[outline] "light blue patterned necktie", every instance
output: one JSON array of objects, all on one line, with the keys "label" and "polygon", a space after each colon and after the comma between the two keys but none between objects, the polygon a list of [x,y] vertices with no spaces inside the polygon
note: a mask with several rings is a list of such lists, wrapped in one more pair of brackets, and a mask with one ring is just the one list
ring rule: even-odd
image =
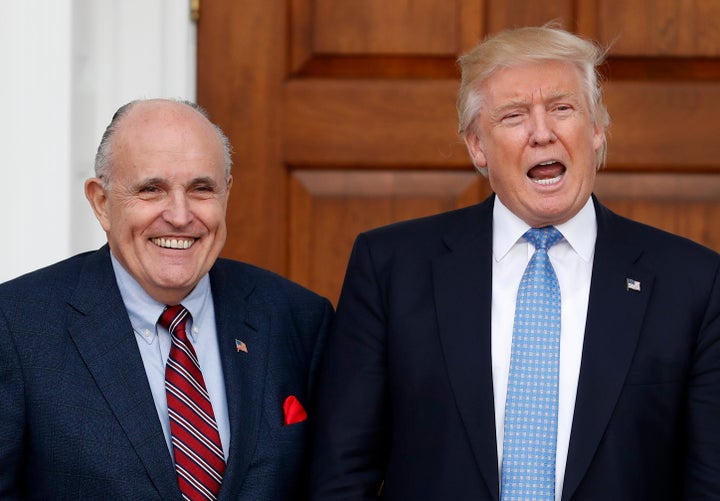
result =
[{"label": "light blue patterned necktie", "polygon": [[502,501],[521,500],[554,500],[558,397],[561,311],[559,286],[556,275],[548,256],[547,249],[562,239],[562,234],[554,227],[532,228],[523,235],[536,249],[525,270],[518,289],[514,323],[511,356],[505,414],[501,497]]}]

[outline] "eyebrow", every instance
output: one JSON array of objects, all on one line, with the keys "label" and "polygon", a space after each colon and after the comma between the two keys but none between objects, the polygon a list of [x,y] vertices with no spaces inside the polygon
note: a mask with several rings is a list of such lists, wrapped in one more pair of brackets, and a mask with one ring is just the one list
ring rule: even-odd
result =
[{"label": "eyebrow", "polygon": [[499,113],[508,109],[522,107],[526,107],[530,105],[530,102],[526,99],[516,99],[518,100],[513,100],[503,104],[498,107],[493,109],[493,113]]},{"label": "eyebrow", "polygon": [[550,95],[547,101],[552,102],[563,100],[566,100],[574,102],[578,101],[576,93],[567,91],[558,91],[550,94]]},{"label": "eyebrow", "polygon": [[[144,178],[131,186],[136,190],[146,186],[157,185],[165,185],[170,184],[166,178],[158,177]],[[214,187],[218,186],[217,180],[209,176],[201,176],[190,180],[185,186],[186,188],[203,184]]]},{"label": "eyebrow", "polygon": [[167,182],[162,178],[154,177],[152,178],[146,178],[139,181],[131,185],[133,189],[138,189],[143,187],[153,185],[164,184]]},{"label": "eyebrow", "polygon": [[[512,109],[517,108],[530,107],[530,101],[526,99],[514,99],[490,111],[489,115],[493,120],[500,116],[505,112]],[[560,91],[552,92],[547,98],[543,98],[543,102],[547,102],[551,103],[564,100],[568,100],[577,103],[576,94],[572,92]]]},{"label": "eyebrow", "polygon": [[200,177],[192,179],[188,185],[189,186],[191,186],[201,184],[206,184],[208,185],[217,186],[218,184],[214,178],[206,176],[202,176],[204,177]]}]

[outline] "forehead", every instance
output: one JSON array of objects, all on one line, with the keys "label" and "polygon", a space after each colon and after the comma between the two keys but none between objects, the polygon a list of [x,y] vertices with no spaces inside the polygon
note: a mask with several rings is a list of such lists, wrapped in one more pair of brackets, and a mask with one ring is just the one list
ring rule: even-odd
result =
[{"label": "forehead", "polygon": [[549,60],[528,63],[510,67],[501,68],[488,77],[480,86],[481,93],[487,101],[498,104],[508,100],[533,101],[540,99],[551,99],[561,96],[575,96],[580,100],[582,95],[582,81],[580,69],[570,62]]},{"label": "forehead", "polygon": [[203,115],[186,105],[178,103],[140,103],[130,110],[118,125],[116,134],[113,140],[113,163],[127,173],[160,176],[187,173],[193,176],[224,175],[225,165],[223,144],[214,127]]}]

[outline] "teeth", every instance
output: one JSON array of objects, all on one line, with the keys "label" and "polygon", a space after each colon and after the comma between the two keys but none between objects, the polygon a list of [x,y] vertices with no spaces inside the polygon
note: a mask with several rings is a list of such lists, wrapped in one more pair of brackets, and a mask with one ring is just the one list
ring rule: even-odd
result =
[{"label": "teeth", "polygon": [[531,180],[537,184],[544,185],[549,185],[557,183],[562,177],[562,174],[557,176],[553,178],[543,179],[533,179]]},{"label": "teeth", "polygon": [[157,238],[153,238],[151,241],[160,247],[164,248],[179,249],[186,249],[192,246],[195,240],[191,239],[183,239]]},{"label": "teeth", "polygon": [[550,160],[548,161],[539,163],[538,165],[541,166],[550,165],[557,162],[554,160]]}]

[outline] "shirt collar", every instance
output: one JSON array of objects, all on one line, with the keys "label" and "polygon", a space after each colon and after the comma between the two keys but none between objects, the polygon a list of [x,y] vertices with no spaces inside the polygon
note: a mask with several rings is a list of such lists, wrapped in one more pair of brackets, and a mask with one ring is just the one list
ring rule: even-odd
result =
[{"label": "shirt collar", "polygon": [[[150,296],[120,263],[111,251],[111,260],[120,292],[134,330],[140,333],[148,332],[156,333],[156,324],[166,305],[157,301]],[[191,292],[180,302],[191,314],[192,329],[188,326],[187,332],[194,340],[202,325],[203,314],[212,298],[211,293],[209,275],[205,274]]]},{"label": "shirt collar", "polygon": [[[587,262],[592,259],[597,235],[597,223],[593,201],[590,197],[581,210],[573,218],[555,227],[562,233],[564,238],[580,257]],[[493,254],[496,261],[500,261],[520,239],[530,226],[508,209],[496,195],[493,210]]]}]

